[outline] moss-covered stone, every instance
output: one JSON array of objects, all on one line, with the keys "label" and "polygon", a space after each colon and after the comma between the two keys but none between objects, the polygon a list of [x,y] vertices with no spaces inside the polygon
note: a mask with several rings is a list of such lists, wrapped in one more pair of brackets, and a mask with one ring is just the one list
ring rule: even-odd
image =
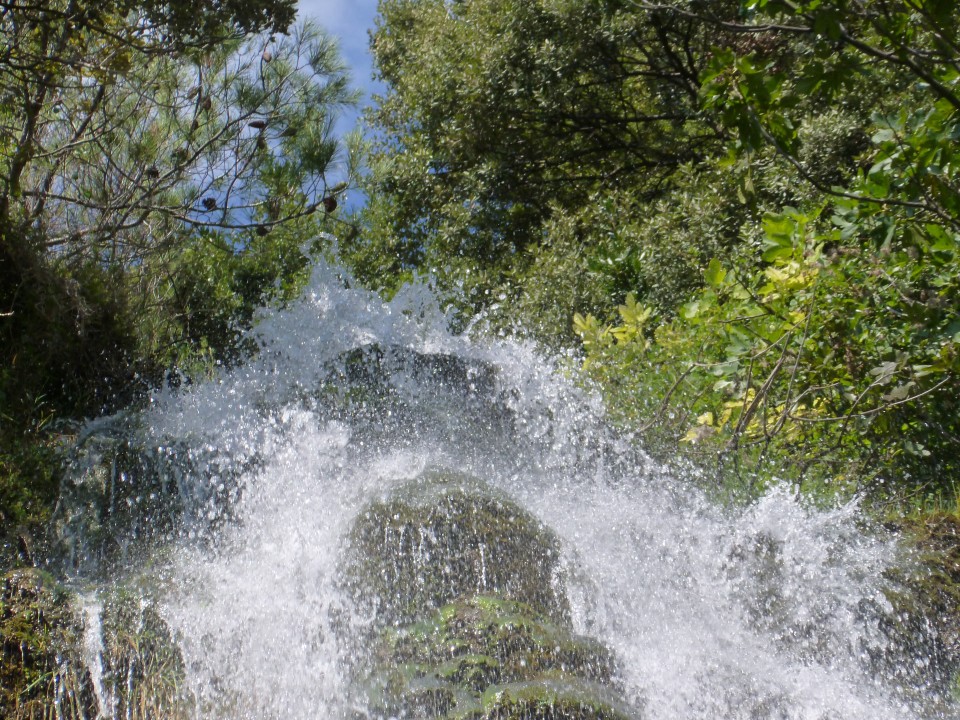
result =
[{"label": "moss-covered stone", "polygon": [[532,682],[522,682],[490,688],[483,696],[481,717],[486,720],[631,720],[636,711],[628,707],[606,688],[577,679],[549,679]]},{"label": "moss-covered stone", "polygon": [[489,596],[475,596],[456,601],[442,608],[426,620],[400,628],[387,628],[381,635],[381,642],[376,648],[381,658],[395,663],[436,667],[439,674],[461,681],[482,675],[485,681],[480,685],[524,679],[547,671],[572,672],[596,682],[611,683],[615,674],[613,657],[603,645],[589,638],[573,635],[568,625],[555,623],[540,615],[530,606]]},{"label": "moss-covered stone", "polygon": [[407,714],[457,718],[478,712],[487,718],[495,704],[490,698],[491,687],[525,688],[525,698],[540,684],[547,698],[563,687],[570,695],[575,689],[592,703],[607,707],[612,701],[598,697],[598,689],[611,696],[618,687],[614,657],[605,646],[591,639],[573,634],[568,625],[552,622],[527,605],[490,596],[475,596],[448,604],[423,621],[399,628],[384,628],[374,645],[364,681],[376,717]]},{"label": "moss-covered stone", "polygon": [[96,717],[97,705],[90,678],[82,659],[83,637],[82,619],[70,593],[54,581],[52,577],[36,569],[20,569],[3,575],[0,593],[0,716],[8,720],[46,720],[53,717],[69,720]]},{"label": "moss-covered stone", "polygon": [[357,604],[373,612],[381,624],[404,624],[425,616],[453,600],[478,594],[494,595],[527,604],[542,614],[555,619],[566,618],[569,608],[561,586],[559,567],[559,544],[553,533],[507,498],[502,497],[476,479],[447,472],[429,472],[394,495],[369,506],[358,519],[351,534],[344,574],[345,585]]},{"label": "moss-covered stone", "polygon": [[364,694],[371,718],[440,718],[446,720],[626,720],[639,714],[620,699],[615,658],[602,643],[574,634],[560,577],[558,539],[535,519],[476,479],[448,472],[431,472],[364,511],[354,526],[344,574],[346,584],[359,606],[377,617],[371,636],[364,637],[366,658],[355,666],[355,682]]}]

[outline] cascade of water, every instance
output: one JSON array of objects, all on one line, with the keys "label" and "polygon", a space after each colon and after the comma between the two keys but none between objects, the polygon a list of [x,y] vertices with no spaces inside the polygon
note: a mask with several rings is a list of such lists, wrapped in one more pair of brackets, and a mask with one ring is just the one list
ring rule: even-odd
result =
[{"label": "cascade of water", "polygon": [[[885,570],[895,561],[895,546],[876,535],[860,531],[854,506],[823,512],[803,508],[788,492],[776,490],[746,509],[717,508],[605,427],[600,400],[579,388],[530,344],[511,339],[477,339],[448,332],[448,321],[426,286],[409,286],[390,302],[347,286],[340,271],[321,265],[301,302],[265,316],[258,328],[259,358],[208,383],[157,395],[138,428],[139,442],[150,447],[166,447],[174,440],[217,460],[215,469],[180,482],[179,495],[204,499],[179,528],[180,539],[164,560],[165,588],[161,613],[179,642],[197,718],[362,717],[363,705],[350,690],[350,629],[369,623],[344,597],[337,574],[351,522],[372,499],[382,498],[429,467],[441,466],[480,477],[557,533],[575,628],[607,645],[618,656],[625,693],[645,717],[682,720],[716,717],[867,720],[933,717],[950,711],[916,702],[884,659],[894,652],[883,630]],[[228,511],[213,500],[229,496]]]},{"label": "cascade of water", "polygon": [[83,650],[83,659],[90,676],[92,687],[99,707],[104,715],[111,715],[114,703],[104,682],[103,675],[103,647],[101,613],[103,607],[94,594],[90,593],[84,596],[82,600],[84,625]]}]

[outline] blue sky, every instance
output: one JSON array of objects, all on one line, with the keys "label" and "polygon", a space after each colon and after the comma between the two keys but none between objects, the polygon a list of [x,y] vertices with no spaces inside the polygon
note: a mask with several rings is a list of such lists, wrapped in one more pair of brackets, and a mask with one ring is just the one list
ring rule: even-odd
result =
[{"label": "blue sky", "polygon": [[[298,20],[311,18],[333,35],[339,39],[341,54],[351,69],[352,86],[364,92],[358,112],[348,114],[337,123],[336,132],[341,135],[355,127],[363,106],[369,103],[371,93],[379,91],[372,79],[372,63],[368,48],[369,39],[368,32],[373,26],[377,8],[377,0],[299,0]],[[356,209],[365,203],[365,195],[357,189],[347,195],[346,208]]]},{"label": "blue sky", "polygon": [[365,91],[365,103],[374,87],[371,77],[372,66],[368,48],[368,30],[372,29],[377,6],[377,0],[299,0],[299,19],[310,17],[340,40],[341,51],[345,61],[349,64],[354,87]]}]

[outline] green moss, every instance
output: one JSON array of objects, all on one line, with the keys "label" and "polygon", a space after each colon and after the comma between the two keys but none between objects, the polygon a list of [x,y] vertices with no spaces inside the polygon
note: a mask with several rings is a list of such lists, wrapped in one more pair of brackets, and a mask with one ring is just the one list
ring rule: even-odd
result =
[{"label": "green moss", "polygon": [[500,681],[502,673],[501,664],[491,655],[467,654],[442,665],[438,670],[438,674],[456,684],[476,692],[480,692],[487,687]]},{"label": "green moss", "polygon": [[451,603],[435,612],[428,620],[403,628],[391,628],[382,630],[363,680],[373,717],[409,716],[453,719],[464,718],[570,718],[576,720],[632,717],[634,713],[616,697],[615,660],[602,644],[573,634],[568,626],[555,624],[526,605],[487,596],[480,596]]},{"label": "green moss", "polygon": [[497,682],[520,680],[550,671],[575,674],[594,681],[611,684],[615,676],[615,664],[612,654],[599,642],[573,634],[568,624],[557,624],[539,614],[530,606],[487,596],[479,596],[459,600],[440,609],[428,620],[409,626],[383,630],[375,654],[379,663],[402,664],[419,668],[435,668],[439,675],[452,678],[458,682],[481,675],[486,679],[484,686]]},{"label": "green moss", "polygon": [[498,496],[478,480],[447,472],[428,473],[390,498],[371,504],[361,515],[351,533],[344,573],[345,586],[358,604],[374,613],[383,625],[409,623],[458,598],[486,594],[525,603],[541,613],[555,619],[566,618],[569,608],[559,583],[559,544],[553,533],[507,498]]},{"label": "green moss", "polygon": [[630,720],[636,713],[610,694],[607,688],[577,680],[565,679],[561,681],[554,680],[513,683],[508,685],[492,687],[484,694],[482,702],[482,717],[486,720]]}]

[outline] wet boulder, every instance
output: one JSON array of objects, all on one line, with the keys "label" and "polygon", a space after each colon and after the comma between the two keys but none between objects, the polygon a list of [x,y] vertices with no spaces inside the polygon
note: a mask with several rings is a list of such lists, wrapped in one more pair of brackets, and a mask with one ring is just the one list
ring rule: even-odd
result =
[{"label": "wet boulder", "polygon": [[51,525],[54,565],[66,575],[105,576],[135,563],[147,552],[172,540],[181,538],[188,529],[195,538],[208,537],[229,518],[240,493],[239,477],[256,462],[238,462],[209,445],[192,446],[186,442],[173,440],[167,442],[143,439],[125,418],[118,417],[95,425],[80,439],[70,453],[63,476],[59,501]]},{"label": "wet boulder", "polygon": [[314,395],[319,407],[334,419],[349,419],[353,428],[362,428],[366,437],[402,443],[417,438],[436,436],[462,444],[474,442],[478,436],[492,432],[513,436],[515,419],[510,408],[510,397],[498,387],[496,367],[478,360],[469,360],[452,354],[420,352],[397,345],[368,344],[344,353],[321,368],[320,381]]},{"label": "wet boulder", "polygon": [[535,518],[473,477],[447,472],[427,472],[394,494],[367,507],[355,523],[350,538],[344,574],[345,586],[355,603],[375,616],[380,624],[393,625],[416,620],[459,598],[485,593],[520,602],[548,617],[565,620],[569,610],[561,582],[559,542],[553,533]]},{"label": "wet boulder", "polygon": [[600,642],[574,633],[562,577],[557,536],[535,518],[479,480],[454,473],[434,470],[369,507],[356,518],[342,570],[345,588],[362,615],[374,619],[356,648],[359,659],[352,670],[353,684],[367,709],[359,718],[436,718],[446,720],[624,720],[640,718],[639,710],[624,701],[615,655]]}]

